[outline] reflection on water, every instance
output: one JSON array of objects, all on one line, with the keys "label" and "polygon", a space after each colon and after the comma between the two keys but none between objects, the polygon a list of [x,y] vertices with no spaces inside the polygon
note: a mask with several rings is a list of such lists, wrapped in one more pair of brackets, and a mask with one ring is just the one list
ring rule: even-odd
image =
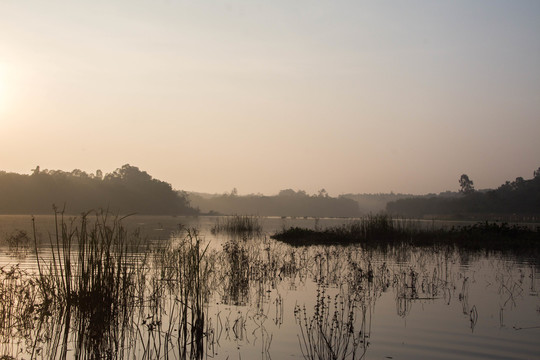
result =
[{"label": "reflection on water", "polygon": [[[170,226],[171,239],[152,242],[152,248],[130,248],[108,274],[116,277],[100,284],[115,284],[111,291],[98,292],[99,296],[70,298],[60,305],[54,298],[59,284],[49,284],[52,293],[43,293],[43,278],[39,278],[31,246],[15,257],[7,246],[2,249],[0,276],[0,293],[2,305],[0,316],[0,359],[67,359],[264,359],[299,358],[311,359],[428,358],[537,358],[540,354],[540,310],[538,266],[536,259],[517,259],[498,254],[466,253],[445,249],[393,247],[382,250],[357,247],[323,246],[293,248],[270,239],[263,234],[255,237],[215,235],[203,224],[198,231],[178,230],[178,226]],[[42,267],[70,259],[72,284],[89,284],[105,272],[100,261],[81,260],[78,245],[69,249],[71,255],[52,252],[44,245],[39,250]],[[270,220],[272,231],[282,219]],[[69,281],[64,272],[57,280]],[[320,226],[311,219],[302,220]],[[81,280],[82,274],[93,280]]]}]

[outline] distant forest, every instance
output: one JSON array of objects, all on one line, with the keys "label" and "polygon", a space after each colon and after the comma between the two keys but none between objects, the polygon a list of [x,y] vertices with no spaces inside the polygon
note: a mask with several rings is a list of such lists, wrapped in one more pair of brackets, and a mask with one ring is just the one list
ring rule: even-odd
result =
[{"label": "distant forest", "polygon": [[239,196],[235,188],[231,193],[219,195],[202,194],[192,193],[188,196],[192,205],[204,212],[213,212],[221,214],[252,214],[262,216],[290,216],[301,217],[305,216],[316,217],[354,217],[359,216],[359,208],[357,203],[353,200],[341,196],[337,197],[331,197],[323,188],[316,195],[310,195],[302,190],[295,191],[291,189],[282,190],[278,195],[271,196],[257,195],[251,195]]},{"label": "distant forest", "polygon": [[28,175],[0,171],[0,214],[51,214],[53,204],[71,214],[106,208],[115,213],[124,214],[132,213],[154,215],[239,214],[247,214],[263,216],[326,217],[353,217],[385,211],[392,215],[419,218],[477,218],[488,219],[501,215],[519,214],[523,218],[539,219],[540,214],[540,168],[534,172],[534,177],[528,180],[518,177],[513,182],[508,181],[495,190],[475,190],[473,181],[463,174],[459,180],[461,191],[427,195],[387,194],[349,194],[332,197],[323,188],[316,194],[311,195],[302,190],[284,189],[278,195],[266,196],[261,194],[240,196],[234,188],[230,193],[218,194],[188,193],[174,190],[170,184],[154,178],[137,167],[127,164],[106,175],[99,170],[94,174],[76,169],[70,172],[55,170],[41,170],[39,166]]},{"label": "distant forest", "polygon": [[170,184],[153,178],[147,173],[134,166],[127,164],[111,173],[104,174],[98,169],[95,174],[89,174],[78,169],[68,172],[57,170],[40,170],[39,166],[29,175],[10,173],[0,170],[0,214],[51,214],[53,204],[71,214],[79,213],[94,209],[108,208],[112,212],[122,214],[133,213],[153,215],[189,215],[198,213],[195,209],[191,208],[185,193],[173,190]]},{"label": "distant forest", "polygon": [[[234,189],[231,193],[221,194],[215,194],[188,192],[191,205],[206,213],[211,212],[222,214],[258,214],[264,216],[302,216],[325,217],[355,217],[369,214],[385,212],[387,203],[400,199],[411,198],[419,198],[435,196],[435,194],[421,195],[387,193],[367,194],[344,194],[337,197],[331,197],[322,189],[317,194],[309,195],[303,190],[295,191],[291,189],[281,191],[278,195],[266,196],[260,194],[238,195]],[[447,191],[438,195],[444,197],[457,197],[460,193]]]},{"label": "distant forest", "polygon": [[[369,194],[363,193],[365,194],[343,194],[342,197],[348,198],[353,200],[357,202],[359,207],[360,214],[380,213],[385,211],[387,203],[401,199],[408,198],[430,196],[428,195],[418,195],[395,193],[383,193]],[[440,195],[449,196],[454,196],[458,193],[452,193],[448,192]],[[435,194],[431,194],[431,196],[435,196]]]},{"label": "distant forest", "polygon": [[435,196],[401,199],[388,203],[386,207],[387,212],[391,214],[417,218],[444,217],[466,218],[470,217],[477,218],[489,218],[498,215],[519,215],[523,218],[537,219],[540,215],[540,168],[535,171],[532,179],[526,180],[521,177],[516,178],[513,182],[508,181],[495,190],[476,191],[472,180],[465,174],[458,180],[461,187],[460,196],[456,197]]}]

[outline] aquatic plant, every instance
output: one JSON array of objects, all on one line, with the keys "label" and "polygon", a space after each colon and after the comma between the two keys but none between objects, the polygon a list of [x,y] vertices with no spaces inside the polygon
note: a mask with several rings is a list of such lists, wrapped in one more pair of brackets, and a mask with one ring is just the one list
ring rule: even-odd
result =
[{"label": "aquatic plant", "polygon": [[317,291],[317,296],[314,308],[313,315],[309,316],[305,306],[301,307],[297,305],[294,310],[295,318],[300,329],[299,342],[303,358],[310,360],[323,360],[330,359],[335,360],[360,358],[359,349],[364,348],[364,354],[368,344],[367,340],[368,335],[362,330],[365,330],[365,315],[359,319],[357,315],[362,305],[352,294],[345,294],[339,293],[333,296],[327,295],[325,286],[318,286]]},{"label": "aquatic plant", "polygon": [[141,257],[133,256],[140,239],[130,237],[118,217],[112,217],[104,211],[94,213],[93,222],[89,218],[91,213],[84,214],[78,219],[65,220],[63,212],[55,210],[55,232],[49,236],[51,260],[47,265],[40,257],[40,252],[34,231],[36,258],[38,269],[38,277],[37,282],[41,298],[52,307],[61,309],[62,316],[69,316],[64,322],[69,322],[73,315],[77,327],[86,330],[77,342],[95,356],[105,351],[115,354],[121,350],[118,343],[109,341],[116,337],[111,334],[123,328],[122,323],[126,322],[134,308],[136,298],[134,293],[137,269]]},{"label": "aquatic plant", "polygon": [[[38,294],[36,290],[34,279],[24,270],[17,265],[0,267],[0,339],[27,339],[33,326],[35,315],[35,310],[39,305]],[[16,343],[11,343],[9,349],[4,348],[0,350],[0,354],[11,353],[16,354],[26,347],[24,341]],[[3,346],[9,345],[2,341]]]},{"label": "aquatic plant", "polygon": [[224,293],[222,299],[224,303],[236,305],[246,305],[248,300],[249,285],[252,266],[256,266],[260,263],[251,263],[249,258],[248,251],[238,239],[232,239],[223,244],[224,263],[226,267],[224,275]]},{"label": "aquatic plant", "polygon": [[[386,291],[399,316],[406,317],[427,304],[461,302],[463,319],[473,330],[476,323],[484,324],[485,310],[473,298],[469,300],[467,287],[473,275],[466,265],[486,256],[475,252],[466,257],[454,246],[421,248],[397,237],[391,245],[370,246],[382,240],[344,246],[339,244],[293,247],[266,237],[226,236],[221,246],[206,241],[196,229],[181,228],[167,240],[150,239],[147,247],[140,246],[138,237],[122,230],[122,220],[102,213],[90,213],[82,217],[66,220],[60,211],[57,215],[57,230],[51,234],[49,247],[36,242],[36,268],[25,271],[11,265],[0,268],[0,321],[0,358],[64,359],[68,358],[135,359],[185,359],[255,357],[248,347],[259,346],[263,358],[270,358],[272,337],[278,331],[298,330],[298,351],[307,359],[361,359],[367,351],[371,335],[370,323],[377,302]],[[501,260],[490,265],[499,271],[496,282],[501,300],[501,325],[506,302],[508,310],[526,291],[526,276]],[[376,239],[393,227],[397,233],[414,228],[414,223],[381,218],[370,224],[347,224],[347,228]],[[296,327],[288,329],[281,327],[292,325],[286,315],[297,301],[294,311]],[[105,286],[110,295],[101,293],[93,286]],[[531,282],[538,270],[535,264],[531,271]],[[307,292],[295,299],[297,288]],[[514,231],[510,226],[495,231]],[[457,268],[465,273],[454,274]],[[483,227],[479,224],[471,233]]]},{"label": "aquatic plant", "polygon": [[96,213],[92,224],[89,220],[89,213],[82,215],[78,222],[74,219],[68,222],[62,212],[55,212],[55,233],[50,236],[50,248],[52,256],[52,262],[43,266],[40,258],[39,249],[36,241],[36,255],[41,289],[44,296],[52,299],[60,304],[69,306],[73,305],[82,310],[89,308],[95,308],[99,304],[101,308],[109,308],[116,305],[120,301],[131,297],[135,275],[137,258],[130,255],[130,246],[136,244],[138,240],[129,239],[126,229],[121,224],[119,218],[110,219],[108,214],[104,212]]},{"label": "aquatic plant", "polygon": [[5,237],[5,242],[8,246],[10,252],[17,255],[21,255],[21,249],[23,254],[27,251],[31,242],[30,236],[28,234],[25,230],[17,229]]},{"label": "aquatic plant", "polygon": [[399,219],[393,219],[386,215],[371,215],[340,226],[316,230],[306,228],[292,227],[273,234],[272,238],[294,246],[326,245],[337,244],[358,244],[369,247],[384,247],[389,245],[426,246],[446,246],[472,250],[479,250],[483,249],[499,251],[513,251],[517,252],[540,251],[540,226],[535,229],[525,226],[483,222],[472,225],[460,226],[455,226],[449,229],[442,228],[424,227],[418,223]]},{"label": "aquatic plant", "polygon": [[262,225],[261,225],[258,217],[254,216],[245,216],[235,215],[224,219],[222,218],[218,218],[215,224],[211,229],[212,234],[222,233],[222,232],[233,235],[247,235],[251,236],[260,234],[262,231]]},{"label": "aquatic plant", "polygon": [[[210,330],[206,321],[207,306],[210,293],[211,281],[210,277],[213,271],[213,256],[208,249],[208,244],[204,245],[196,229],[180,229],[178,233],[173,236],[173,241],[166,248],[158,250],[155,254],[155,264],[154,268],[158,273],[153,284],[152,298],[156,305],[151,308],[155,311],[150,318],[145,319],[144,323],[151,333],[155,328],[158,333],[165,333],[165,339],[163,353],[167,354],[168,347],[176,345],[181,359],[201,359],[204,354],[204,342],[207,338]],[[164,299],[169,299],[168,322],[164,324],[158,311],[162,308],[157,304]],[[149,358],[160,357],[160,350],[154,346],[154,351]],[[166,295],[159,285],[161,281],[168,287],[169,291]],[[147,345],[145,353],[152,350]],[[176,344],[172,343],[176,336]]]}]

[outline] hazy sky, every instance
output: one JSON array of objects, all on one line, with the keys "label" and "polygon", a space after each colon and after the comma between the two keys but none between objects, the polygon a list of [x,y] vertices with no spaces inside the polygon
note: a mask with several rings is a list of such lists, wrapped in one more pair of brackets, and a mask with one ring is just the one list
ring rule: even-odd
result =
[{"label": "hazy sky", "polygon": [[178,189],[222,193],[236,187],[240,194],[259,192],[272,195],[285,188],[303,189],[311,194],[324,187],[333,196],[341,193],[386,192],[425,193],[459,189],[458,177],[466,172],[479,188],[492,188],[520,176],[529,179],[540,165],[540,1],[280,1],[190,1],[168,0],[146,1],[60,1],[0,0],[0,170],[27,173],[37,165],[50,169],[110,172],[128,162]]}]

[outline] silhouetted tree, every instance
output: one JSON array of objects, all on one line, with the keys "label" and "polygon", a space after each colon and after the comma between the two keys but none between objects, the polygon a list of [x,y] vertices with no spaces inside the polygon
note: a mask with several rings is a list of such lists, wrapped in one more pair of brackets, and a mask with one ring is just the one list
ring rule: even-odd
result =
[{"label": "silhouetted tree", "polygon": [[497,189],[480,192],[474,190],[472,181],[465,174],[460,178],[461,192],[469,195],[456,198],[447,198],[440,196],[417,198],[402,199],[388,203],[386,208],[389,213],[407,216],[420,217],[428,215],[455,215],[478,214],[517,214],[535,217],[540,213],[540,175],[528,180],[518,177],[513,182],[507,181]]},{"label": "silhouetted tree", "polygon": [[153,178],[147,173],[134,166],[127,164],[111,173],[104,176],[100,170],[96,171],[96,176],[91,176],[79,169],[68,172],[57,170],[40,170],[38,166],[28,175],[0,172],[0,213],[8,214],[43,213],[50,213],[52,204],[62,206],[66,203],[66,211],[73,213],[79,213],[93,209],[108,208],[114,212],[148,214],[168,214],[172,215],[181,214],[195,214],[196,210],[190,207],[185,193],[174,191],[170,184]]},{"label": "silhouetted tree", "polygon": [[523,177],[517,177],[514,182],[513,185],[514,189],[519,189],[523,187],[525,183],[525,181]]},{"label": "silhouetted tree", "polygon": [[460,188],[460,192],[464,194],[469,194],[474,192],[474,184],[472,180],[466,174],[462,174],[459,180]]},{"label": "silhouetted tree", "polygon": [[278,194],[278,196],[282,197],[285,196],[295,196],[296,194],[296,192],[292,189],[283,189],[285,190],[281,190]]},{"label": "silhouetted tree", "polygon": [[327,192],[323,187],[322,189],[318,191],[318,197],[327,197],[329,196]]}]

